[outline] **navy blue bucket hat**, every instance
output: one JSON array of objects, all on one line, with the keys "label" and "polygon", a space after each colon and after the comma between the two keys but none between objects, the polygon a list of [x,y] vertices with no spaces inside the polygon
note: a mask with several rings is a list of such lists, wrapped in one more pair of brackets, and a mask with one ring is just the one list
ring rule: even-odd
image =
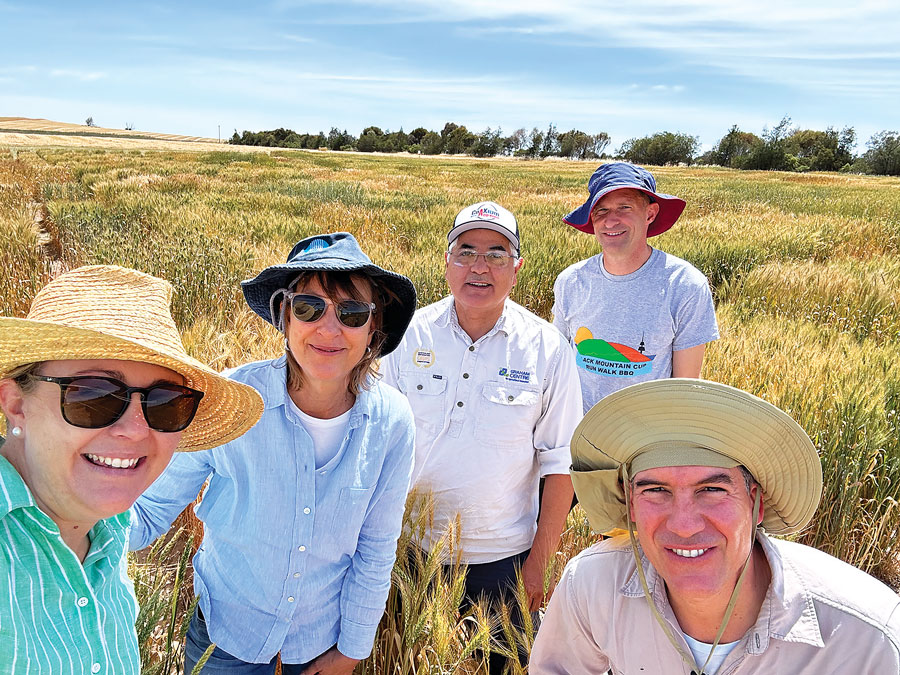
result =
[{"label": "navy blue bucket hat", "polygon": [[615,190],[626,188],[636,189],[646,194],[652,201],[659,204],[659,213],[648,229],[648,236],[659,235],[672,227],[683,211],[686,205],[685,201],[675,196],[656,192],[656,182],[651,173],[642,167],[622,162],[602,165],[594,172],[589,181],[589,196],[586,202],[563,218],[564,222],[583,232],[593,234],[594,230],[591,220],[591,212],[598,201],[605,195]]},{"label": "navy blue bucket hat", "polygon": [[407,277],[384,269],[374,264],[362,250],[353,236],[345,231],[331,234],[317,235],[302,240],[293,247],[284,264],[270,266],[258,274],[255,278],[241,282],[242,291],[250,308],[263,319],[280,329],[279,317],[282,297],[297,277],[304,272],[356,272],[370,277],[375,288],[384,287],[390,290],[400,301],[386,302],[382,318],[382,331],[387,335],[378,355],[383,356],[393,351],[399,344],[411,320],[416,308],[416,292],[412,283]]}]

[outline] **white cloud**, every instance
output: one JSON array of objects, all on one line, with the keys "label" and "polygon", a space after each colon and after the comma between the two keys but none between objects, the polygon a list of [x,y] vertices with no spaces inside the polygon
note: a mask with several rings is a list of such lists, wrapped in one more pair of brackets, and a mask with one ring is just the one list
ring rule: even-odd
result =
[{"label": "white cloud", "polygon": [[308,37],[290,34],[281,34],[279,37],[284,40],[291,42],[305,44],[315,44],[317,40]]},{"label": "white cloud", "polygon": [[[349,4],[373,10],[368,18],[365,12],[343,11],[341,15],[348,24],[416,21],[454,24],[482,22],[466,32],[509,33],[556,39],[564,37],[597,47],[625,47],[658,50],[693,63],[758,80],[809,89],[812,85],[837,94],[849,88],[859,93],[878,94],[882,88],[897,94],[896,79],[900,57],[896,37],[900,32],[900,12],[891,0],[864,0],[856,4],[833,0],[757,0],[753,3],[716,0],[684,0],[674,5],[663,0],[634,0],[626,4],[604,0],[492,0],[420,0],[413,5],[405,0],[349,0]],[[302,0],[281,0],[275,6],[285,11],[309,4]],[[834,62],[843,63],[826,76],[811,77],[811,72]],[[860,76],[870,85],[866,88],[860,84]]]},{"label": "white cloud", "polygon": [[77,80],[86,82],[99,80],[104,78],[107,76],[105,72],[72,70],[68,69],[54,69],[49,72],[52,77],[56,77]]}]

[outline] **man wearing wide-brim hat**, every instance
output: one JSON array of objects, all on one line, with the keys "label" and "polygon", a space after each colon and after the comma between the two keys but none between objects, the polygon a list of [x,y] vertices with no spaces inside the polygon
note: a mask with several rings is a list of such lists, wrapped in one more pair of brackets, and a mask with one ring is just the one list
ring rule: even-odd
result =
[{"label": "man wearing wide-brim hat", "polygon": [[588,199],[564,218],[564,222],[580,231],[593,235],[602,248],[602,253],[572,265],[561,273],[554,284],[553,322],[575,348],[585,411],[606,395],[637,382],[673,377],[699,377],[706,344],[718,338],[712,295],[706,277],[690,263],[651,246],[647,240],[671,229],[685,208],[685,200],[658,191],[653,174],[640,166],[618,162],[600,166],[590,178]]},{"label": "man wearing wide-brim hat", "polygon": [[776,407],[745,392],[722,384],[688,379],[671,379],[638,384],[610,395],[589,411],[572,438],[572,474],[576,492],[595,532],[625,527],[629,534],[599,542],[571,560],[552,599],[533,648],[530,675],[613,673],[799,674],[864,673],[900,673],[900,597],[864,572],[813,548],[771,537],[800,532],[813,517],[822,492],[822,471],[814,445],[796,422]]}]

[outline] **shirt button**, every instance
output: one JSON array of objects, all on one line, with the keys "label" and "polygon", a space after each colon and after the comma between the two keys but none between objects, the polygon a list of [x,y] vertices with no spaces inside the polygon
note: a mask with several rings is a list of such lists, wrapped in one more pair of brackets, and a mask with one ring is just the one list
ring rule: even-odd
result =
[{"label": "shirt button", "polygon": [[288,602],[294,602],[294,597],[292,596],[290,596],[287,598]]},{"label": "shirt button", "polygon": [[303,513],[306,514],[310,514],[311,510],[308,506],[303,509]]},{"label": "shirt button", "polygon": [[476,346],[472,345],[468,347],[469,352],[470,351],[475,351],[475,347]]},{"label": "shirt button", "polygon": [[514,396],[513,395],[509,395],[508,397],[508,401],[510,401],[510,402],[514,400]]},{"label": "shirt button", "polygon": [[457,406],[461,408],[462,406],[463,408],[464,404],[462,401],[458,401],[457,404]]},{"label": "shirt button", "polygon": [[89,602],[87,598],[85,597],[82,597],[78,598],[77,603],[78,607],[83,607],[87,606],[88,602]]},{"label": "shirt button", "polygon": [[421,390],[423,389],[423,385],[420,384],[416,386],[417,390]]},{"label": "shirt button", "polygon": [[305,545],[302,545],[298,547],[298,549],[300,552],[304,552],[306,549]]},{"label": "shirt button", "polygon": [[467,373],[463,373],[462,377],[465,379],[467,379],[469,378],[469,374]]},{"label": "shirt button", "polygon": [[99,672],[102,666],[98,663],[94,663],[91,667],[91,672],[95,674]]},{"label": "shirt button", "polygon": [[295,572],[293,575],[294,578],[298,578],[300,577],[300,573],[299,572]]}]

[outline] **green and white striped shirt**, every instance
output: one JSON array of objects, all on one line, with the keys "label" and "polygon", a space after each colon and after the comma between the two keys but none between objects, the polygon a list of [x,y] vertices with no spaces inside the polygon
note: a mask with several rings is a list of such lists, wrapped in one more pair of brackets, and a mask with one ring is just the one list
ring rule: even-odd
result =
[{"label": "green and white striped shirt", "polygon": [[141,668],[135,626],[137,605],[132,582],[127,576],[125,550],[128,513],[97,522],[89,534],[91,545],[83,564],[63,541],[55,523],[37,507],[33,497],[15,468],[4,458],[0,456],[0,675],[137,675]]}]

